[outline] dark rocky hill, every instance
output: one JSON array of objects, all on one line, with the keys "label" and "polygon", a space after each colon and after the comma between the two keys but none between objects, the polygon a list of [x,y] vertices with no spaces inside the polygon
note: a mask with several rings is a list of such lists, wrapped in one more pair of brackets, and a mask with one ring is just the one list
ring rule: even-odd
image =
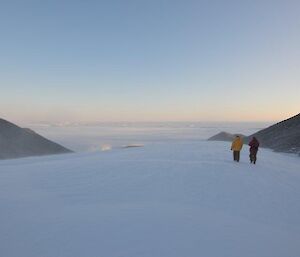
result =
[{"label": "dark rocky hill", "polygon": [[47,155],[56,154],[68,153],[72,152],[72,151],[39,135],[30,129],[26,129],[18,127],[18,126],[3,119],[0,119],[0,159],[7,159],[24,157],[31,156]]},{"label": "dark rocky hill", "polygon": [[[300,153],[300,113],[290,118],[275,124],[267,128],[261,130],[247,137],[244,137],[244,142],[248,143],[254,135],[259,140],[261,147],[269,148],[279,152],[296,153]],[[208,140],[221,141],[231,141],[234,135],[224,132],[218,134],[208,139]]]},{"label": "dark rocky hill", "polygon": [[281,152],[285,152],[300,153],[300,113],[286,120],[282,121],[267,128],[259,131],[251,135],[247,138],[248,142],[254,135],[258,139],[262,147],[270,148],[276,151]]},{"label": "dark rocky hill", "polygon": [[242,137],[246,137],[244,135],[240,134],[233,134],[229,133],[222,131],[224,132],[221,132],[213,136],[208,139],[210,141],[231,141],[236,137],[234,136],[238,135]]}]

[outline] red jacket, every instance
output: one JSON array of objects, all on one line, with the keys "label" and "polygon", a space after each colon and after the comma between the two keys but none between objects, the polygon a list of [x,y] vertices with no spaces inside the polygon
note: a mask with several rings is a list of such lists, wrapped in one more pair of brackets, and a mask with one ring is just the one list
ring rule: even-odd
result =
[{"label": "red jacket", "polygon": [[259,144],[258,140],[254,137],[250,142],[249,144],[250,148],[250,153],[254,153],[258,151]]}]

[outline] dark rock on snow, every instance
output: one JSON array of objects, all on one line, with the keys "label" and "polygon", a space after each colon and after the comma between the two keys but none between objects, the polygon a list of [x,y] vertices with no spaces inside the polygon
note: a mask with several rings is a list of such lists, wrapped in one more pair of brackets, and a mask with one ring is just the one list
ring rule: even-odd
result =
[{"label": "dark rock on snow", "polygon": [[[247,137],[244,137],[244,143],[248,143],[252,138],[254,136],[259,140],[261,147],[269,148],[279,152],[296,153],[300,153],[300,113],[290,118],[275,124],[267,128],[261,130]],[[234,135],[224,132],[218,134],[208,139],[208,140],[221,141],[231,141]]]},{"label": "dark rock on snow", "polygon": [[300,113],[286,120],[282,121],[267,128],[259,131],[248,137],[248,142],[254,135],[258,139],[262,147],[270,148],[274,150],[274,151],[283,152],[300,153]]},{"label": "dark rock on snow", "polygon": [[0,159],[7,159],[34,156],[46,155],[67,153],[73,152],[72,151],[39,135],[30,129],[26,129],[18,127],[18,126],[3,119],[0,119]]},{"label": "dark rock on snow", "polygon": [[240,137],[245,137],[244,135],[240,134],[232,134],[225,132],[221,132],[213,136],[208,139],[210,141],[232,141],[236,136],[237,135],[242,136]]}]

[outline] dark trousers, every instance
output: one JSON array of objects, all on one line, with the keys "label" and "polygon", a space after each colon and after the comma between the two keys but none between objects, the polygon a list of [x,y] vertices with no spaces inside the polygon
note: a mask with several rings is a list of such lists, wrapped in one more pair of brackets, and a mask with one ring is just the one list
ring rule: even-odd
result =
[{"label": "dark trousers", "polygon": [[240,158],[240,151],[233,151],[233,157],[234,161],[235,161],[239,162]]},{"label": "dark trousers", "polygon": [[257,151],[252,151],[254,152],[250,152],[249,158],[250,156],[250,162],[255,164],[257,159]]}]

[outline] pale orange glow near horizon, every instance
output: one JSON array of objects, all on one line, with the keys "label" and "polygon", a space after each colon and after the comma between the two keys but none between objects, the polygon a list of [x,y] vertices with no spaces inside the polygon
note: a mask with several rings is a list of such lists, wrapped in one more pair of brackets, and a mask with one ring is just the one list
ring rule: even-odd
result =
[{"label": "pale orange glow near horizon", "polygon": [[19,112],[9,111],[5,113],[1,109],[0,113],[0,117],[15,123],[23,124],[38,123],[84,123],[107,122],[173,122],[171,121],[184,122],[277,122],[291,117],[299,113],[296,109],[291,111],[277,110],[273,111],[265,110],[253,112],[249,110],[233,110],[231,109],[219,111],[221,112],[213,111],[208,112],[202,111],[198,111],[190,112],[177,109],[172,112],[169,110],[161,110],[159,113],[154,111],[142,111],[133,113],[128,110],[109,112],[97,111],[97,110],[89,112],[85,110],[74,112],[56,108],[56,110],[43,111],[43,110],[30,111]]}]

